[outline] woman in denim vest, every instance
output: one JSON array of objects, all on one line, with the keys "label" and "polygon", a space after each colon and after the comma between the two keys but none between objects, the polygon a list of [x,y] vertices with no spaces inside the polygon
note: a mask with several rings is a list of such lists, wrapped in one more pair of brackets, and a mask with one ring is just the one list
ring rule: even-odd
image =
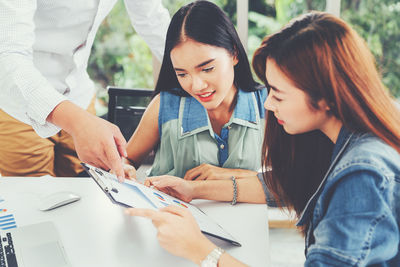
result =
[{"label": "woman in denim vest", "polygon": [[[232,176],[239,177],[253,176],[252,182],[261,185],[255,174],[261,167],[261,148],[258,144],[263,141],[265,125],[265,111],[263,106],[267,93],[265,88],[254,81],[247,56],[232,22],[219,7],[208,1],[196,1],[179,9],[174,15],[168,28],[163,61],[156,87],[157,94],[149,105],[136,131],[128,142],[127,151],[129,163],[136,167],[140,166],[142,159],[153,149],[157,150],[150,176],[167,174],[190,180],[222,179],[229,180]],[[135,177],[135,169],[129,165],[125,165],[127,176]]]},{"label": "woman in denim vest", "polygon": [[[254,55],[253,66],[258,76],[270,91],[264,106],[267,110],[267,125],[263,148],[264,166],[270,171],[264,172],[266,184],[277,200],[296,212],[298,219],[297,225],[303,230],[306,242],[306,266],[400,266],[399,236],[400,218],[400,112],[381,81],[372,56],[365,43],[344,21],[330,14],[315,12],[297,18],[279,32],[265,38],[263,42]],[[165,230],[159,236],[163,246],[172,253],[185,257],[197,263],[207,262],[206,256],[212,252],[208,258],[218,255],[218,248],[202,235],[188,212],[177,207],[167,207],[159,212],[133,209],[129,211],[132,215],[149,217]],[[240,262],[226,253],[222,253],[217,266],[243,266]],[[178,191],[181,195],[193,193],[181,184]],[[242,190],[238,187],[240,194],[252,194],[251,190]],[[172,192],[167,185],[158,188]]]}]

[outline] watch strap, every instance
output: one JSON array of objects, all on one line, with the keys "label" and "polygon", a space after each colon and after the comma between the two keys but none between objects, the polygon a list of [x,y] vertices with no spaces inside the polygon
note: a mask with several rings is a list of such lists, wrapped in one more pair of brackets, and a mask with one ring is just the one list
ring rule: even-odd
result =
[{"label": "watch strap", "polygon": [[217,247],[211,251],[201,263],[201,267],[217,267],[219,259],[220,259],[221,255],[225,252],[222,248],[218,247]]}]

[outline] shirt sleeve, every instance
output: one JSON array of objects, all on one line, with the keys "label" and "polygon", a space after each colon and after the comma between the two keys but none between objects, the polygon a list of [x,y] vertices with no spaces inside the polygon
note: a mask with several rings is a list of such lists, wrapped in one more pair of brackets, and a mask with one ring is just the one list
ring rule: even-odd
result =
[{"label": "shirt sleeve", "polygon": [[166,35],[170,20],[170,16],[168,11],[162,4],[162,0],[148,0],[144,1],[136,0],[125,0],[125,5],[133,26],[136,31],[146,42],[157,59],[161,61],[163,56],[165,43]]},{"label": "shirt sleeve", "polygon": [[396,255],[399,245],[399,231],[390,203],[393,193],[392,182],[377,171],[368,171],[364,170],[350,173],[342,177],[337,185],[332,187],[332,192],[324,193],[322,203],[327,203],[327,209],[325,214],[320,214],[318,209],[314,209],[314,221],[318,222],[312,234],[315,242],[308,248],[305,266],[366,266],[375,263],[388,261]]},{"label": "shirt sleeve", "polygon": [[278,207],[277,203],[271,192],[268,189],[266,185],[263,177],[263,173],[258,173],[257,176],[259,180],[263,187],[264,193],[266,198],[266,202],[269,207]]},{"label": "shirt sleeve", "polygon": [[39,135],[43,137],[47,137],[55,134],[60,130],[58,127],[46,121],[49,114],[61,101],[66,100],[64,96],[56,91],[53,87],[34,65],[32,58],[33,45],[35,38],[34,29],[35,27],[33,19],[37,8],[37,2],[33,0],[0,0],[0,107],[7,113],[20,120],[30,124]]}]

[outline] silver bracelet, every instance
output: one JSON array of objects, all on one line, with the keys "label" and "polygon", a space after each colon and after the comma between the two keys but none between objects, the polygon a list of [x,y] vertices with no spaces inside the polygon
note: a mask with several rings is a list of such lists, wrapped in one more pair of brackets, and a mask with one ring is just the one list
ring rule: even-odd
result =
[{"label": "silver bracelet", "polygon": [[231,204],[231,205],[235,205],[237,202],[237,184],[236,179],[233,175],[231,178],[233,183],[233,198]]},{"label": "silver bracelet", "polygon": [[218,265],[219,260],[221,256],[225,251],[221,248],[220,247],[216,247],[213,251],[211,251],[209,255],[207,255],[205,259],[201,262],[200,267],[217,267]]}]

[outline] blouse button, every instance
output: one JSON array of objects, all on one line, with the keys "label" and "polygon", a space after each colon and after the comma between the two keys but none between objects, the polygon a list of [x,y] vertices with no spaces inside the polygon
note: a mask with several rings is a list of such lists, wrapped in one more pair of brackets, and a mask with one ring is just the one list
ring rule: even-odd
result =
[{"label": "blouse button", "polygon": [[224,148],[224,144],[221,144],[220,147],[223,151]]}]

